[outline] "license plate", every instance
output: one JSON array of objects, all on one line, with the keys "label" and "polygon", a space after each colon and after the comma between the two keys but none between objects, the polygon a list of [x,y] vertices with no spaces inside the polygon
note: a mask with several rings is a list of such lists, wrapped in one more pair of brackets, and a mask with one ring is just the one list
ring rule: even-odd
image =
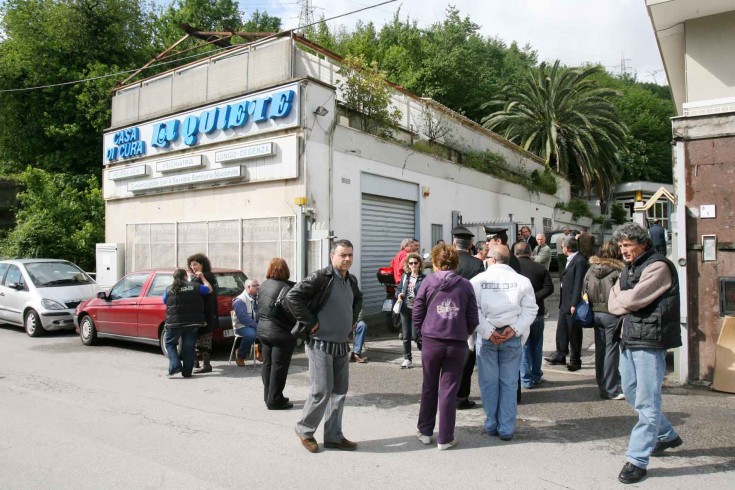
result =
[{"label": "license plate", "polygon": [[223,330],[222,335],[223,333],[223,338],[229,338],[234,336],[234,332],[233,329],[226,329],[228,330]]},{"label": "license plate", "polygon": [[392,311],[393,305],[393,300],[391,299],[385,299],[382,308],[383,313],[384,312],[388,312]]}]

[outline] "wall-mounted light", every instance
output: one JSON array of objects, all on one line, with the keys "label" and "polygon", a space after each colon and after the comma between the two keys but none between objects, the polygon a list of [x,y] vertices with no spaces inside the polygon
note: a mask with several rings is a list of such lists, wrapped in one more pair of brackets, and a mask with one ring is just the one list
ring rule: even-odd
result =
[{"label": "wall-mounted light", "polygon": [[323,116],[327,115],[329,111],[325,107],[321,106],[319,106],[315,109],[314,114],[318,116]]},{"label": "wall-mounted light", "polygon": [[430,187],[428,186],[423,186],[422,189],[422,196],[425,197],[429,197],[430,193]]}]

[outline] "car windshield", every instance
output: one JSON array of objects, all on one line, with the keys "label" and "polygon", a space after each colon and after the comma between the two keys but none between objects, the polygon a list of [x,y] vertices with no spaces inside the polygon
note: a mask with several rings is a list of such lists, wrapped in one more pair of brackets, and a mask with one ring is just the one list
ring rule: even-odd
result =
[{"label": "car windshield", "polygon": [[217,284],[217,292],[219,296],[237,296],[243,292],[245,287],[246,276],[242,272],[238,271],[237,272],[215,273]]},{"label": "car windshield", "polygon": [[24,264],[33,284],[37,287],[45,287],[90,284],[94,282],[91,278],[75,265],[69,262],[61,261],[57,262],[37,262]]}]

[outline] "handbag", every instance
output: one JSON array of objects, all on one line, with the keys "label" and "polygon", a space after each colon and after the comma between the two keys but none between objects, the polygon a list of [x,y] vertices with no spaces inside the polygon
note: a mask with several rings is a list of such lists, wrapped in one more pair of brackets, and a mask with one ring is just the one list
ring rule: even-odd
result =
[{"label": "handbag", "polygon": [[392,309],[393,313],[397,315],[400,314],[401,309],[403,304],[403,300],[402,299],[398,299],[397,302],[396,300]]},{"label": "handbag", "polygon": [[573,317],[573,321],[584,328],[590,328],[594,326],[594,313],[592,307],[589,302],[588,294],[584,291],[581,301],[576,305]]}]

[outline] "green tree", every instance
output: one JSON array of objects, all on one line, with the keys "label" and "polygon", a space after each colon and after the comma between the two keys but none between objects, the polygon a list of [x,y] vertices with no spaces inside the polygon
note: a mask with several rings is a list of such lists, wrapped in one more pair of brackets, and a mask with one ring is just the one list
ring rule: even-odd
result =
[{"label": "green tree", "polygon": [[280,32],[282,23],[280,17],[271,16],[265,11],[261,12],[256,9],[251,15],[248,21],[242,26],[242,31],[247,32]]},{"label": "green tree", "polygon": [[[159,51],[171,45],[184,35],[181,25],[185,23],[196,29],[207,32],[240,31],[244,23],[239,10],[238,2],[234,0],[174,0],[167,8],[159,8],[157,13],[158,19],[156,26],[156,40]],[[200,42],[192,40],[188,45]]]},{"label": "green tree", "polygon": [[[109,124],[110,89],[115,82],[113,78],[105,78],[69,85],[57,85],[138,66],[149,59],[152,53],[150,13],[141,2],[121,0],[9,0],[0,7],[0,87],[0,168],[5,173],[17,172],[30,165],[56,172],[101,174],[102,132]],[[47,88],[32,89],[39,85]]]},{"label": "green tree", "polygon": [[98,179],[93,176],[84,176],[64,174],[54,174],[30,167],[20,174],[19,184],[25,189],[18,194],[18,209],[16,215],[17,224],[0,245],[0,254],[9,257],[34,257],[61,258],[72,261],[87,271],[95,268],[95,244],[104,241],[104,204]]},{"label": "green tree", "polygon": [[483,119],[483,125],[544,159],[548,165],[559,173],[568,177],[577,190],[582,190],[606,200],[612,187],[620,175],[620,155],[625,152],[626,127],[620,120],[619,111],[610,99],[620,96],[619,92],[600,86],[590,77],[603,69],[597,65],[581,69],[562,68],[558,60],[550,67],[543,62],[538,69],[528,73],[520,85],[507,85],[498,98],[487,103],[482,107],[499,110],[491,113]]},{"label": "green tree", "polygon": [[360,119],[362,131],[383,135],[389,134],[391,127],[395,125],[401,114],[397,109],[390,110],[390,92],[385,80],[385,73],[379,70],[376,61],[368,64],[363,56],[355,56],[349,55],[344,58],[339,74],[345,78],[339,85],[346,107],[355,113]]}]

